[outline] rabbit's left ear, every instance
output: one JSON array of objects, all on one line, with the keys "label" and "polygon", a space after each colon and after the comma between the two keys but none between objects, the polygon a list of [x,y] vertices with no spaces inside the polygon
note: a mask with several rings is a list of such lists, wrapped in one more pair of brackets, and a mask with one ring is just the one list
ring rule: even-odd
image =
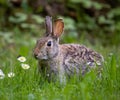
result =
[{"label": "rabbit's left ear", "polygon": [[52,32],[52,17],[48,16],[47,15],[45,19],[46,31],[46,36],[50,35]]},{"label": "rabbit's left ear", "polygon": [[53,27],[53,33],[54,37],[58,38],[59,37],[60,37],[63,31],[64,27],[64,23],[62,19],[59,19],[55,20]]}]

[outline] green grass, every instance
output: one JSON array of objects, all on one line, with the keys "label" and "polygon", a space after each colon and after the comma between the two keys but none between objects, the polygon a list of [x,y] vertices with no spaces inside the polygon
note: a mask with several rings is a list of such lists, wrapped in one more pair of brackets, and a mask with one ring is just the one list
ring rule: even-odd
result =
[{"label": "green grass", "polygon": [[[83,78],[78,79],[74,77],[66,83],[65,87],[58,83],[50,83],[42,78],[38,72],[37,71],[37,63],[35,59],[34,59],[32,55],[32,51],[34,47],[34,42],[35,44],[34,38],[29,34],[30,35],[25,34],[27,35],[22,35],[14,36],[13,40],[14,44],[12,44],[4,43],[4,39],[1,38],[1,43],[0,48],[1,46],[0,53],[0,69],[2,69],[6,76],[5,77],[4,79],[0,80],[0,100],[119,100],[120,96],[120,57],[120,53],[117,48],[113,48],[109,47],[103,48],[100,44],[95,46],[82,42],[83,43],[89,46],[102,53],[105,58],[105,62],[103,66],[103,70],[101,78],[97,77],[94,71],[92,71],[84,76]],[[20,65],[21,64],[18,60],[17,62],[17,55],[21,55],[26,57],[27,59],[26,63],[30,64],[30,69],[26,70],[22,69]],[[15,77],[11,78],[10,79],[7,75],[11,70],[15,73]],[[109,56],[109,52],[113,52],[113,55]]]}]

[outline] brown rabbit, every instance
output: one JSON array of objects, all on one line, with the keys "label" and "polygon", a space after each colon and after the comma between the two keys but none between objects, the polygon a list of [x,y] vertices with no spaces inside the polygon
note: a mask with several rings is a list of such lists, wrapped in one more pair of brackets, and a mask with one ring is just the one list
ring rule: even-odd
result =
[{"label": "brown rabbit", "polygon": [[103,60],[103,58],[101,55],[94,51],[82,45],[76,44],[59,44],[59,38],[61,35],[63,31],[64,27],[64,23],[62,19],[56,19],[52,25],[52,18],[48,16],[47,15],[45,20],[46,28],[46,33],[44,37],[40,38],[37,42],[36,46],[34,50],[34,56],[37,60],[38,58],[38,63],[40,71],[42,72],[46,71],[46,77],[48,74],[50,78],[53,75],[55,75],[59,77],[60,81],[62,81],[64,80],[66,75],[69,76],[76,74],[83,74],[88,71],[88,69],[95,67],[97,64],[98,68],[102,64]]}]

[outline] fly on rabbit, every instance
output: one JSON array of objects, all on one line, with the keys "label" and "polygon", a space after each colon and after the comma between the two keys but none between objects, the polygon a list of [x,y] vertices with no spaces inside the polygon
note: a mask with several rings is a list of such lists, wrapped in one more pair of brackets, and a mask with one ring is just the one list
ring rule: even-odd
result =
[{"label": "fly on rabbit", "polygon": [[103,56],[98,53],[90,49],[83,45],[75,44],[59,44],[59,38],[62,34],[64,29],[64,23],[62,19],[57,19],[53,21],[52,22],[52,18],[48,16],[47,15],[45,19],[46,31],[45,36],[44,36],[37,41],[36,46],[33,53],[34,53],[34,57],[38,60],[38,64],[40,72],[43,73],[44,71],[45,75],[44,73],[45,76],[49,75],[50,79],[52,75],[57,76],[58,76],[60,80],[62,80],[67,76],[69,77],[75,74],[77,75],[81,74],[83,75],[90,69],[96,66],[97,67],[101,67],[101,65],[103,61]]}]

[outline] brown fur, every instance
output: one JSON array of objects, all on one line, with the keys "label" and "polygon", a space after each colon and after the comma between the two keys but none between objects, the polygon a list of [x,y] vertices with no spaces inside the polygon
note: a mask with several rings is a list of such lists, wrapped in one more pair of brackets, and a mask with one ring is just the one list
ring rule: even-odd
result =
[{"label": "brown fur", "polygon": [[[101,65],[103,61],[103,57],[98,53],[82,45],[76,44],[64,44],[60,45],[59,42],[59,37],[62,33],[63,32],[64,24],[62,20],[61,19],[56,21],[55,20],[54,28],[53,28],[53,32],[48,34],[49,33],[45,33],[47,34],[46,37],[44,37],[38,40],[36,46],[34,50],[34,55],[38,60],[39,69],[41,73],[46,72],[45,77],[48,73],[49,75],[49,79],[51,79],[51,76],[54,75],[58,77],[59,77],[60,81],[66,80],[65,79],[65,75],[66,75],[70,76],[75,74],[79,75],[80,73],[82,74],[86,74],[84,73],[90,70],[88,69],[90,69],[96,66],[96,65],[100,66]],[[47,31],[52,31],[48,28],[50,28],[53,26],[49,26],[53,24],[50,24],[46,23]],[[45,22],[52,22],[48,16],[46,19],[47,21],[48,19],[50,20]],[[49,42],[49,46],[48,44]]]}]

